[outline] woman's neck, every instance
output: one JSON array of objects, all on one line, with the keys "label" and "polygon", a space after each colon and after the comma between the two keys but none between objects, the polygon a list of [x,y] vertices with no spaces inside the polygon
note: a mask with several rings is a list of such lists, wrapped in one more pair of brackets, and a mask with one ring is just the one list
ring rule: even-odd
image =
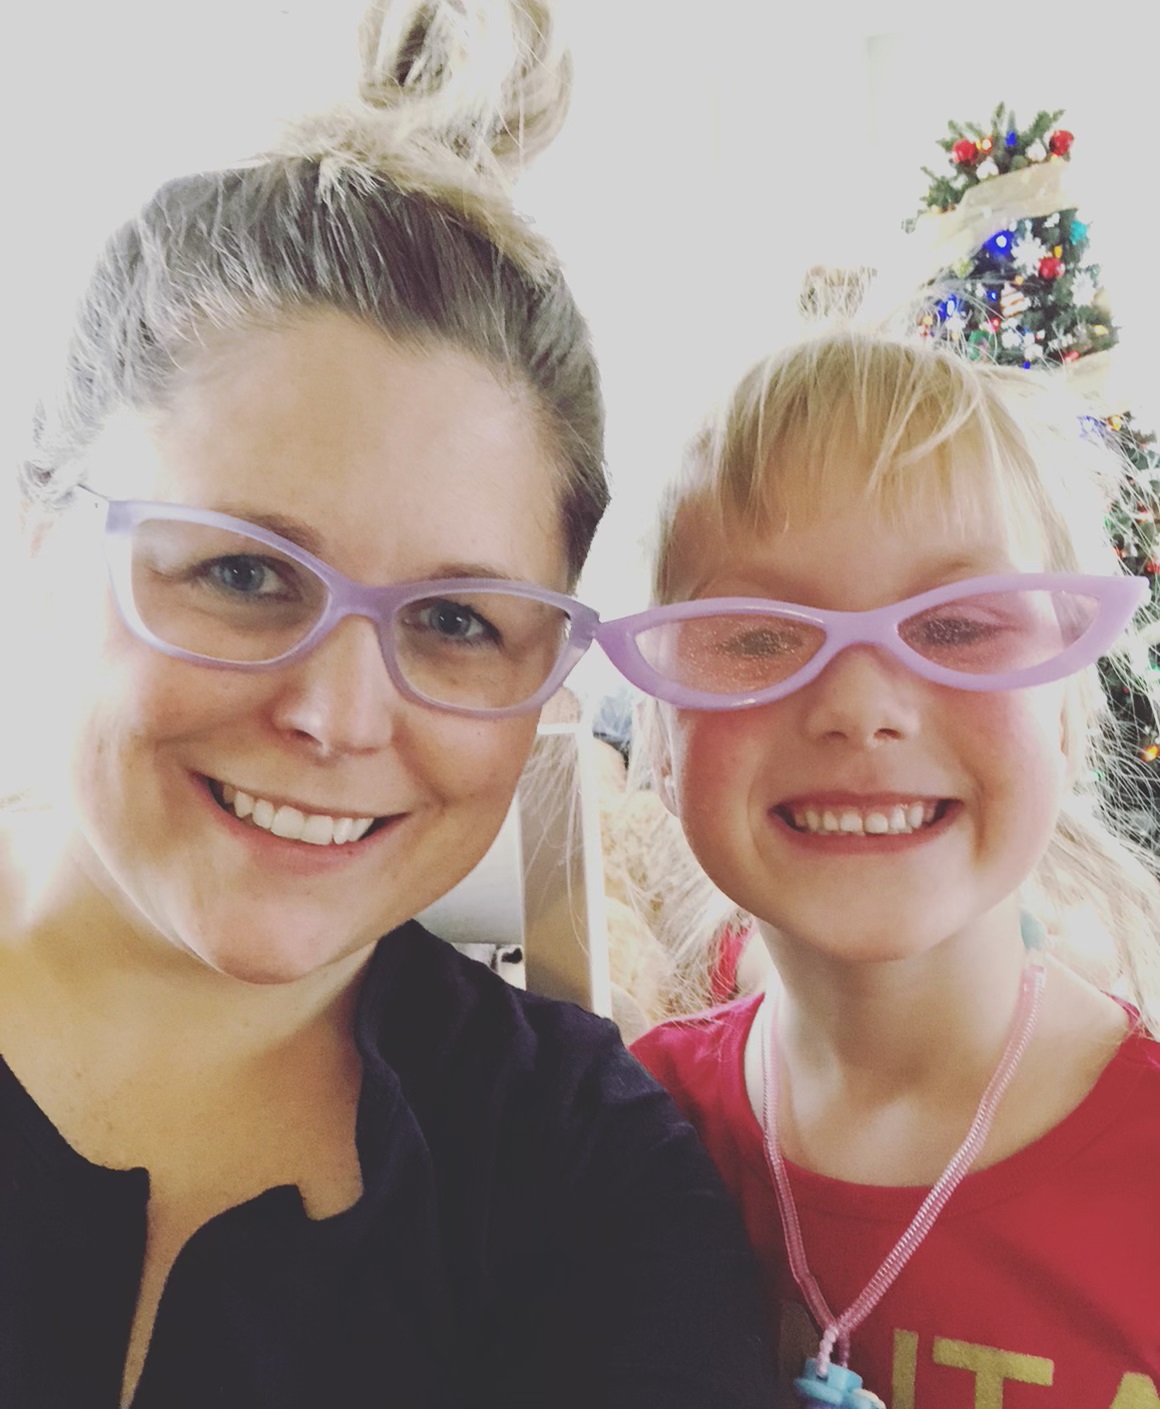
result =
[{"label": "woman's neck", "polygon": [[[239,1061],[271,1052],[321,1028],[350,1030],[359,979],[369,959],[369,951],[355,954],[290,983],[255,985],[221,974],[164,938],[98,883],[81,847],[53,831],[50,818],[24,815],[6,837],[0,864],[0,963],[35,1011],[54,1014],[54,1031],[67,1023],[89,1042],[115,1037],[118,1050],[158,1061],[170,1050],[187,1060],[193,1037],[208,1060]],[[0,1021],[9,1005],[0,1000]]]}]

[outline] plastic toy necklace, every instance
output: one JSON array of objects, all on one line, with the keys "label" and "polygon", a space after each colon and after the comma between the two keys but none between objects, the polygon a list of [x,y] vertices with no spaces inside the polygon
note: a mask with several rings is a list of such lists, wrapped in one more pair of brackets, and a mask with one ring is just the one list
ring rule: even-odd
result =
[{"label": "plastic toy necklace", "polygon": [[[777,1133],[777,1076],[775,1060],[775,1029],[771,1003],[764,1004],[764,1067],[763,1126],[765,1152],[778,1203],[791,1270],[811,1314],[822,1333],[817,1355],[807,1360],[802,1375],[793,1382],[801,1404],[826,1404],[841,1409],[886,1409],[882,1399],[863,1388],[862,1378],[848,1368],[851,1332],[870,1314],[932,1227],[950,1197],[977,1158],[985,1142],[997,1108],[1031,1040],[1039,1015],[1046,976],[1041,960],[1033,959],[1024,969],[1019,998],[1004,1052],[979,1104],[967,1136],[921,1204],[914,1218],[858,1298],[838,1316],[831,1311],[807,1265],[799,1220]],[[831,1359],[837,1345],[837,1364]]]}]

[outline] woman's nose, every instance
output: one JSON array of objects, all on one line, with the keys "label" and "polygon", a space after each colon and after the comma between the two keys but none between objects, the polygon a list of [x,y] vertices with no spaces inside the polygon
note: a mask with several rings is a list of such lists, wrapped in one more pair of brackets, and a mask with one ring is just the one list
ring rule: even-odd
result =
[{"label": "woman's nose", "polygon": [[907,667],[877,646],[850,646],[838,654],[812,683],[804,687],[807,731],[812,738],[841,740],[865,748],[914,736],[920,725],[922,684]]},{"label": "woman's nose", "polygon": [[350,616],[341,621],[307,657],[286,671],[273,707],[276,727],[305,741],[326,756],[372,752],[391,743],[400,709],[412,706],[399,691],[386,668],[375,623],[364,617]]}]

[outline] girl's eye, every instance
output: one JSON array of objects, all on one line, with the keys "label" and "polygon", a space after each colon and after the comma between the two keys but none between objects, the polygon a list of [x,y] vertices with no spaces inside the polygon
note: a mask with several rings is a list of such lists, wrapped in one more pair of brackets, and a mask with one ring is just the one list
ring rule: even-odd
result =
[{"label": "girl's eye", "polygon": [[735,657],[747,659],[768,659],[786,655],[796,650],[801,644],[798,633],[791,630],[777,630],[767,627],[736,633],[721,642],[718,648],[722,653]]},{"label": "girl's eye", "polygon": [[927,618],[918,623],[918,630],[907,634],[920,635],[923,642],[931,647],[959,647],[980,643],[990,639],[999,628],[994,624],[963,617],[940,616]]}]

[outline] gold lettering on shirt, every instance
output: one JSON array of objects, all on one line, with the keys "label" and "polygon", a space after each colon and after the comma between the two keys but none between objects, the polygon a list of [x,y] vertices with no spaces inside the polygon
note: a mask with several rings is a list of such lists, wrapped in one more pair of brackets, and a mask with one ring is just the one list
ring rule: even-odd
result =
[{"label": "gold lettering on shirt", "polygon": [[1160,1395],[1153,1380],[1144,1374],[1136,1373],[1129,1373],[1124,1375],[1116,1394],[1109,1409],[1160,1409]]},{"label": "gold lettering on shirt", "polygon": [[895,1329],[893,1344],[891,1409],[915,1409],[915,1386],[919,1338],[917,1333]]},{"label": "gold lettering on shirt", "polygon": [[1003,1383],[1008,1380],[1020,1383],[1049,1386],[1053,1383],[1054,1363],[1048,1359],[936,1336],[933,1343],[932,1358],[935,1364],[966,1370],[975,1374],[975,1409],[1003,1409]]}]

